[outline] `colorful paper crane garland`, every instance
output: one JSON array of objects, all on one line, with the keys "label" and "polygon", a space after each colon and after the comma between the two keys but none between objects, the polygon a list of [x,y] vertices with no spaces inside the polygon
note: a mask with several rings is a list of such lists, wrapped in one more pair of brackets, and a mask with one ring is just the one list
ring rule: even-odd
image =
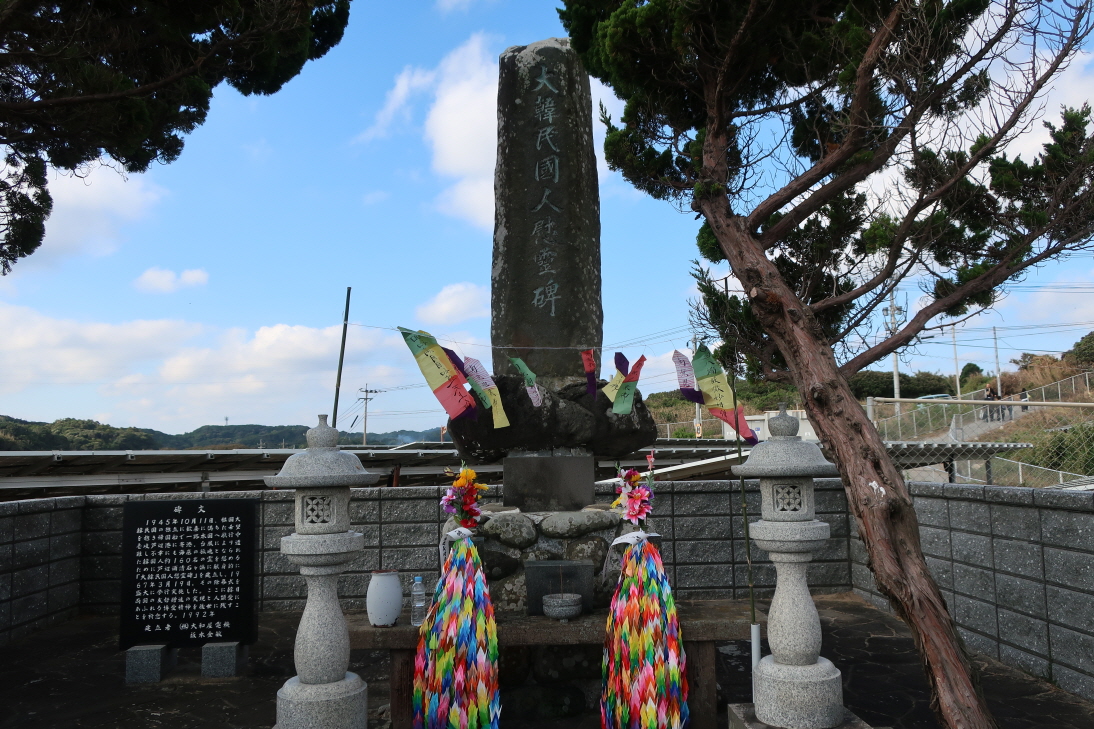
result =
[{"label": "colorful paper crane garland", "polygon": [[674,599],[657,549],[645,538],[627,549],[608,618],[603,661],[603,691],[601,701],[602,728],[607,729],[682,729],[688,722],[686,663]]},{"label": "colorful paper crane garland", "polygon": [[477,526],[481,516],[481,510],[479,504],[482,494],[488,487],[484,484],[474,482],[477,476],[476,471],[461,465],[461,469],[457,475],[447,468],[446,474],[456,476],[455,480],[441,500],[442,507],[445,512],[453,515],[454,519],[460,526],[471,529]]},{"label": "colorful paper crane garland", "polygon": [[421,627],[415,661],[413,697],[413,729],[497,729],[501,709],[498,688],[498,650],[494,612],[481,562],[469,537],[455,542],[445,562],[432,605]]}]

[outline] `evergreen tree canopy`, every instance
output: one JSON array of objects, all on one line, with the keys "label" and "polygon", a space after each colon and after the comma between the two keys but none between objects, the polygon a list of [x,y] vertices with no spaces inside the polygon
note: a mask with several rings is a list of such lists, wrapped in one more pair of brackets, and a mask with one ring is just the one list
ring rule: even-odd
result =
[{"label": "evergreen tree canopy", "polygon": [[146,0],[138,3],[109,0],[62,0],[55,2],[10,0],[0,4],[0,140],[5,161],[0,176],[0,273],[6,274],[16,260],[30,254],[40,245],[52,203],[47,187],[47,168],[73,171],[106,157],[128,172],[144,172],[154,160],[167,163],[177,159],[183,147],[183,136],[204,122],[214,88],[223,81],[244,94],[273,94],[300,71],[306,61],[319,58],[340,41],[349,17],[349,0]]},{"label": "evergreen tree canopy", "polygon": [[[639,189],[704,218],[697,242],[707,260],[726,259],[740,287],[733,297],[700,270],[701,318],[724,343],[723,359],[733,366],[742,352],[753,376],[795,386],[817,434],[838,466],[877,584],[910,627],[923,657],[940,721],[953,729],[994,728],[952,618],[922,554],[913,500],[876,429],[856,402],[847,377],[905,346],[947,317],[968,316],[990,305],[1030,268],[1091,248],[1094,241],[1094,144],[1090,107],[1064,108],[1041,151],[1028,160],[1011,154],[1010,145],[1032,122],[1042,94],[1089,38],[1094,0],[745,0],[565,0],[560,16],[589,72],[610,86],[626,105],[617,122],[603,111],[606,162]],[[924,292],[907,321],[888,332],[877,316],[901,283]]]},{"label": "evergreen tree canopy", "polygon": [[[1028,123],[1037,95],[1076,51],[1091,29],[1087,2],[1059,7],[1030,0],[923,2],[866,1],[568,0],[559,14],[590,73],[607,83],[627,104],[618,123],[601,110],[608,131],[604,149],[609,166],[651,196],[691,208],[706,218],[696,237],[701,257],[712,262],[726,261],[729,238],[739,235],[767,254],[848,376],[911,341],[935,318],[964,315],[989,306],[1028,268],[1089,246],[1094,228],[1094,149],[1090,108],[1064,109],[1059,122],[1049,125],[1051,140],[1031,161],[1007,155],[1006,147]],[[722,291],[698,266],[699,322],[747,356],[753,376],[787,379],[785,359],[752,312],[752,297]],[[931,300],[896,336],[877,337],[876,309],[910,276]],[[1040,54],[1032,59],[1015,52],[1015,45],[1036,39]],[[747,292],[758,282],[741,279],[740,262],[732,268]],[[870,191],[871,177],[889,176]]]}]

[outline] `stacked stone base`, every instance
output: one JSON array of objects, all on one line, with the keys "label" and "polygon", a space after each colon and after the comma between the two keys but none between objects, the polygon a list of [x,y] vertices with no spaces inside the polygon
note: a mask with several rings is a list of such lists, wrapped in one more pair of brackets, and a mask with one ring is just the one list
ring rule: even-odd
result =
[{"label": "stacked stone base", "polygon": [[[525,611],[527,586],[524,565],[528,561],[551,560],[591,561],[594,571],[594,606],[607,607],[614,589],[622,550],[617,549],[608,564],[608,575],[603,574],[609,547],[616,537],[635,530],[634,526],[609,509],[610,504],[595,504],[578,511],[525,513],[513,507],[488,504],[484,509],[484,519],[474,534],[482,540],[478,548],[490,586],[491,596],[495,609],[501,611]],[[447,532],[457,527],[450,518],[442,529]]]},{"label": "stacked stone base", "polygon": [[831,729],[842,724],[846,711],[842,704],[842,688],[841,673],[828,659],[820,657],[812,665],[789,665],[777,663],[771,654],[761,660],[754,673],[754,697],[757,717],[768,725],[796,729]]},{"label": "stacked stone base", "polygon": [[277,722],[274,729],[367,729],[367,685],[357,674],[347,672],[343,681],[321,684],[304,684],[296,677],[289,679],[277,693]]}]

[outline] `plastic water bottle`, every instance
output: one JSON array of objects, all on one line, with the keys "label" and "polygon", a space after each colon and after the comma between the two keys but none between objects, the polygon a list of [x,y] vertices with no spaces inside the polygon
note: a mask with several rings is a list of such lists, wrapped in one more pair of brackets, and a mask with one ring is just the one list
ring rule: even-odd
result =
[{"label": "plastic water bottle", "polygon": [[411,592],[411,624],[415,626],[420,626],[424,621],[427,610],[426,596],[421,575],[414,576]]}]

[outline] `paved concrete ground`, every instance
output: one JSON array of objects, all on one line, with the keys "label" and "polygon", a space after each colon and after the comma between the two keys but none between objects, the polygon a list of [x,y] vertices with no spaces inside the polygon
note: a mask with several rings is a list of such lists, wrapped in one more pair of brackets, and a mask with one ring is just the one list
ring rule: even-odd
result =
[{"label": "paved concrete ground", "polygon": [[[187,729],[247,729],[274,725],[276,689],[292,674],[292,641],[298,616],[287,614],[261,614],[259,642],[252,648],[249,675],[236,679],[201,679],[197,651],[181,654],[179,667],[161,684],[134,686],[124,685],[124,657],[116,647],[116,620],[87,617],[71,621],[0,648],[0,729],[96,727]],[[824,630],[824,652],[845,674],[845,703],[875,727],[888,726],[898,729],[934,729],[937,725],[929,708],[929,693],[910,637],[902,622],[850,595],[817,597]],[[1094,705],[990,659],[979,659],[983,686],[1001,729],[1094,729]],[[749,700],[747,643],[731,643],[720,647],[718,673],[723,703]],[[382,709],[387,700],[387,654],[362,652],[353,652],[353,667],[369,684],[372,729],[386,727]],[[521,729],[579,729],[599,727],[597,716],[582,722],[569,719],[532,725],[524,722]]]}]

